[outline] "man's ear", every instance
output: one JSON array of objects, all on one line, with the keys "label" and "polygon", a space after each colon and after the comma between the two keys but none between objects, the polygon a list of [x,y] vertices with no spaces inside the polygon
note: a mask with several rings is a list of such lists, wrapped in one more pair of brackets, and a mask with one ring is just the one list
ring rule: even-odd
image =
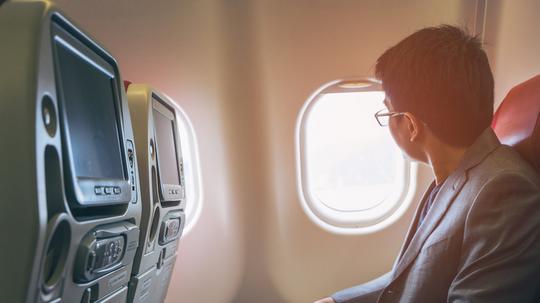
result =
[{"label": "man's ear", "polygon": [[411,143],[419,138],[420,129],[420,125],[419,122],[416,118],[415,116],[408,112],[407,111],[404,115],[407,121],[407,125],[409,133],[409,139]]}]

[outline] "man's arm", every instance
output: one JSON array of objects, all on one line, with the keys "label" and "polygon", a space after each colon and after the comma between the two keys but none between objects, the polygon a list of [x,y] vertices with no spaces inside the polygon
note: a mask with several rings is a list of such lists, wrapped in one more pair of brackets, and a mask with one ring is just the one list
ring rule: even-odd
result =
[{"label": "man's arm", "polygon": [[[379,277],[366,283],[343,290],[339,291],[332,295],[333,302],[340,303],[371,303],[376,302],[380,294],[385,287],[390,283],[391,273],[387,273]],[[321,301],[324,302],[332,302],[332,301]],[[328,298],[324,300],[331,299]]]},{"label": "man's arm", "polygon": [[520,174],[507,173],[496,177],[483,187],[470,210],[466,220],[463,235],[463,242],[461,262],[462,266],[456,275],[450,287],[448,295],[448,302],[538,302],[540,291],[540,195],[539,186]]}]

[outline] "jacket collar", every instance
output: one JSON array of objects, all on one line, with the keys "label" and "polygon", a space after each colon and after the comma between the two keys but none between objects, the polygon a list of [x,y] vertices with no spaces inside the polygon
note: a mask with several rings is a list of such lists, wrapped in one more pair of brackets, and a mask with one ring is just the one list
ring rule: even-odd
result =
[{"label": "jacket collar", "polygon": [[467,171],[481,163],[488,155],[501,145],[501,144],[493,130],[489,127],[484,131],[468,149],[465,154],[457,170]]},{"label": "jacket collar", "polygon": [[[424,243],[437,226],[444,216],[447,210],[468,179],[468,171],[479,164],[492,152],[501,144],[492,129],[488,127],[468,149],[465,153],[458,167],[445,181],[435,198],[433,205],[421,226],[417,226],[420,206],[417,210],[416,214],[394,270],[393,279],[398,278],[408,267],[417,256]],[[421,203],[423,205],[430,191],[427,191]]]}]

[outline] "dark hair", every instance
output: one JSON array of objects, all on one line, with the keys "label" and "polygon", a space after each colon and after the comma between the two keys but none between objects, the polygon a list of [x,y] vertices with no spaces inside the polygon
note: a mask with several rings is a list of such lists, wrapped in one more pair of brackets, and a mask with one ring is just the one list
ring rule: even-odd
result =
[{"label": "dark hair", "polygon": [[396,111],[407,111],[412,113],[425,123],[440,140],[455,146],[469,146],[491,123],[493,112],[493,78],[486,53],[482,50],[481,42],[461,29],[450,25],[443,25],[436,27],[429,27],[417,31],[386,51],[377,61],[375,69],[376,76],[382,81],[383,87]]}]

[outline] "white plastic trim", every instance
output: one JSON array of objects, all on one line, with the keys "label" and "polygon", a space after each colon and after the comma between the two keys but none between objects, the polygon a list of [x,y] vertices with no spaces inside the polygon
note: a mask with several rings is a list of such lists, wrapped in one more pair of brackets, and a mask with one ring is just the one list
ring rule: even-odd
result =
[{"label": "white plastic trim", "polygon": [[203,195],[201,171],[200,167],[198,145],[196,135],[192,123],[184,111],[178,106],[176,106],[178,120],[179,122],[177,126],[180,137],[180,143],[182,151],[185,179],[191,181],[185,183],[189,185],[186,188],[186,222],[184,227],[183,236],[187,235],[195,225],[199,218],[202,211],[203,203]]}]

